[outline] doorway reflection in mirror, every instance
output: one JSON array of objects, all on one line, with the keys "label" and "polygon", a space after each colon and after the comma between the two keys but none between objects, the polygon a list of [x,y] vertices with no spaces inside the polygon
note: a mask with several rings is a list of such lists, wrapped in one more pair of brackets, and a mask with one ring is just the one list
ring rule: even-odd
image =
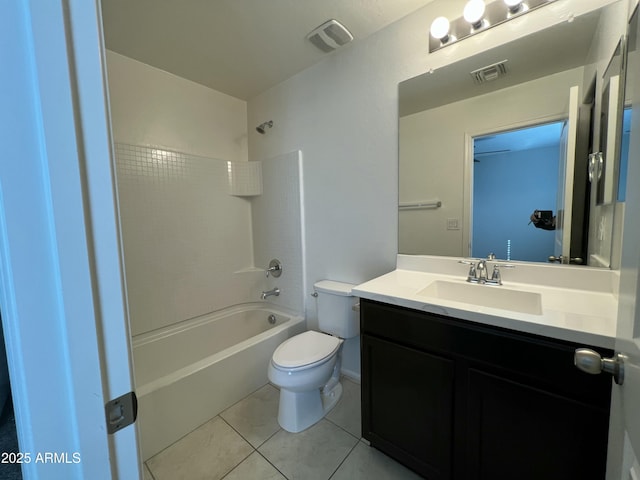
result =
[{"label": "doorway reflection in mirror", "polygon": [[[495,252],[497,258],[539,262],[545,262],[554,251],[554,231],[535,227],[530,218],[534,210],[555,212],[558,190],[558,175],[562,122],[554,122],[501,133],[474,137],[472,240],[472,257],[483,258],[490,252]],[[508,245],[512,251],[507,252]]]}]

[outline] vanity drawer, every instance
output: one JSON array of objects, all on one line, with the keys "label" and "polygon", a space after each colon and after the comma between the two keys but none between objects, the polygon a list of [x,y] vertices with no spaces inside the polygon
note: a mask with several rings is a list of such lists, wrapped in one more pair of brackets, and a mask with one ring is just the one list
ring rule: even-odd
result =
[{"label": "vanity drawer", "polygon": [[587,346],[597,351],[603,356],[609,357],[614,354],[611,350],[563,341],[497,327],[490,326],[363,299],[361,303],[361,333],[388,340],[413,348],[452,358],[474,365],[481,365],[484,369],[538,386],[602,408],[609,408],[611,377],[604,375],[589,375],[578,370],[573,363],[575,349]]}]

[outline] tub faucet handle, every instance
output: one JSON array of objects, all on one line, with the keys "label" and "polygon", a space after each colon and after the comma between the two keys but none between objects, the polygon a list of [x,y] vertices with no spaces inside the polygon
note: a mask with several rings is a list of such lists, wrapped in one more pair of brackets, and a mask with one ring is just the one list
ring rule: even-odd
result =
[{"label": "tub faucet handle", "polygon": [[276,259],[272,259],[269,264],[269,266],[266,270],[266,276],[269,277],[270,273],[271,273],[273,277],[277,278],[281,276],[283,268],[281,263],[280,261]]}]

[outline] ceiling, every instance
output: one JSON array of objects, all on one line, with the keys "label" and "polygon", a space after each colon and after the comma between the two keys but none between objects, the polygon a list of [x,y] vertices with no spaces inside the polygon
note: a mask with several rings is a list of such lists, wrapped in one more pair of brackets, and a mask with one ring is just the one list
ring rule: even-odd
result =
[{"label": "ceiling", "polygon": [[435,0],[101,0],[106,48],[126,56],[238,98],[247,100],[333,54],[322,52],[304,39],[309,32],[329,19],[336,19],[348,28],[356,41],[364,38]]}]

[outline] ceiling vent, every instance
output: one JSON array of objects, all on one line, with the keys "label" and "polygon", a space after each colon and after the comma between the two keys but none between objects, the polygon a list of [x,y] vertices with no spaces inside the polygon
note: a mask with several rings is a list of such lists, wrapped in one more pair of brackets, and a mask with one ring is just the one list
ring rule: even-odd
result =
[{"label": "ceiling vent", "polygon": [[308,34],[306,38],[318,48],[325,52],[330,52],[352,41],[354,36],[340,23],[336,19],[331,19],[318,27]]},{"label": "ceiling vent", "polygon": [[493,81],[507,74],[506,64],[507,60],[505,60],[492,64],[470,72],[470,74],[476,84],[482,84],[486,82]]}]

